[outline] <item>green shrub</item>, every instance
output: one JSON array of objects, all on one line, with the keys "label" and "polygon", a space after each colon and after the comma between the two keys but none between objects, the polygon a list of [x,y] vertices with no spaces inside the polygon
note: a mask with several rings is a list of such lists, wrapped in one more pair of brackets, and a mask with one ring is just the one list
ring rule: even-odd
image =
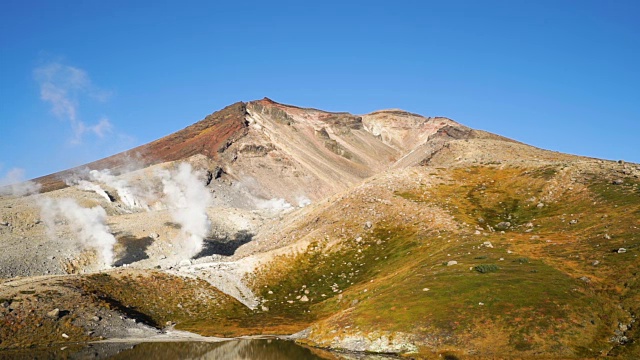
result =
[{"label": "green shrub", "polygon": [[482,264],[474,267],[474,270],[480,273],[484,273],[493,272],[497,271],[499,269],[497,265],[493,264]]}]

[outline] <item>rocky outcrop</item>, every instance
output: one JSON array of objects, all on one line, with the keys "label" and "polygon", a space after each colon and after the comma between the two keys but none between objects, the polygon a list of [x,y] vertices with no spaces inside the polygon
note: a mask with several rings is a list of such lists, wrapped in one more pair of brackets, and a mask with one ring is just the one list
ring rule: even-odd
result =
[{"label": "rocky outcrop", "polygon": [[377,111],[369,114],[363,115],[363,122],[365,129],[377,137],[383,142],[388,145],[407,153],[427,140],[429,136],[435,133],[444,126],[458,126],[460,125],[446,118],[437,117],[433,118],[429,118],[396,109]]},{"label": "rocky outcrop", "polygon": [[254,111],[258,112],[271,118],[275,121],[281,124],[288,125],[292,125],[294,122],[293,118],[284,110],[276,106],[272,106],[276,103],[267,98],[266,98],[261,101],[257,101],[252,103]]},{"label": "rocky outcrop", "polygon": [[332,337],[325,334],[321,335],[312,328],[306,333],[306,337],[297,341],[318,347],[328,348],[338,350],[361,352],[391,354],[409,354],[418,352],[418,346],[415,345],[415,337],[409,334],[400,332],[378,331],[367,333],[359,331],[349,331],[337,333]]}]

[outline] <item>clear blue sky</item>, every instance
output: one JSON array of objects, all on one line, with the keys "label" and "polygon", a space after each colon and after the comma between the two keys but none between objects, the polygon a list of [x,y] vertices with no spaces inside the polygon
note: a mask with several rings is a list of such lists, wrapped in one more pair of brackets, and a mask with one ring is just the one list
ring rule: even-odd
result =
[{"label": "clear blue sky", "polygon": [[0,4],[0,179],[16,168],[24,169],[27,179],[79,165],[156,139],[182,128],[231,103],[268,97],[283,103],[361,114],[384,108],[399,108],[429,116],[446,116],[471,127],[490,131],[543,148],[594,157],[640,162],[640,1],[541,1],[288,1],[62,1],[2,0]]}]

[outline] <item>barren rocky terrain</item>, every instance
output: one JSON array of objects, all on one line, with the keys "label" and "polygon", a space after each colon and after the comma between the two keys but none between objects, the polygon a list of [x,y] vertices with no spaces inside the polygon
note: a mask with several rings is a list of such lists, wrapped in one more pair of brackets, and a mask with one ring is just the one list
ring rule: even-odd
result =
[{"label": "barren rocky terrain", "polygon": [[0,200],[0,350],[118,338],[152,338],[177,328],[206,336],[290,335],[307,346],[362,352],[394,354],[411,358],[593,358],[608,356],[631,359],[640,356],[636,318],[640,311],[639,259],[640,241],[640,165],[581,157],[539,149],[439,117],[429,118],[399,110],[384,110],[360,116],[285,105],[267,99],[234,104],[181,131],[135,149],[81,167],[33,180],[41,191],[19,196],[7,187]]}]

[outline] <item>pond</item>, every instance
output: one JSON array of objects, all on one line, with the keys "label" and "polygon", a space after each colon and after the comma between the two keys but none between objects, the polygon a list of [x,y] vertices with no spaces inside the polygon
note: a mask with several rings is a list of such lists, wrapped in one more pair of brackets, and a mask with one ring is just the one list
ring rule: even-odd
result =
[{"label": "pond", "polygon": [[0,351],[0,359],[10,359],[14,360],[29,359],[112,359],[116,360],[133,359],[156,359],[167,360],[190,359],[243,360],[258,360],[337,359],[342,358],[336,356],[329,352],[303,347],[291,341],[272,339],[246,340],[242,339],[219,342],[150,342],[133,344],[120,342],[106,343],[96,343],[72,346],[58,346],[49,348],[9,351]]}]

